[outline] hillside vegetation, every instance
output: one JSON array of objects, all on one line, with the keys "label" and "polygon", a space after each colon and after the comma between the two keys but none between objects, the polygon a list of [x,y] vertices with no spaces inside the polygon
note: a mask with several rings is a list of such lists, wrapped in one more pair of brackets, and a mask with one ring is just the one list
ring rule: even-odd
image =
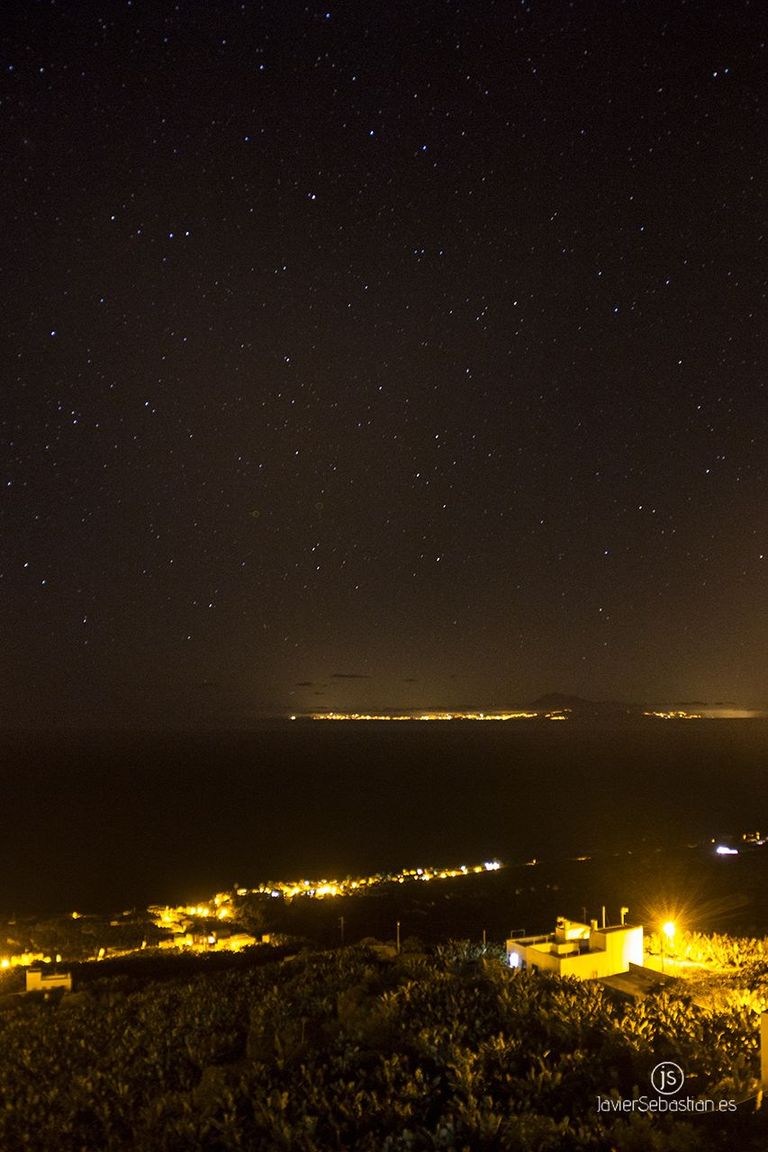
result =
[{"label": "hillside vegetation", "polygon": [[51,1152],[139,1149],[143,1152],[248,1149],[294,1152],[496,1149],[542,1152],[558,1149],[639,1152],[768,1147],[768,1108],[757,1112],[752,1101],[729,1115],[633,1116],[597,1112],[596,1098],[651,1095],[649,1072],[662,1058],[676,1061],[687,1072],[686,1094],[744,1099],[755,1092],[758,1066],[758,1017],[746,1005],[706,1008],[668,994],[630,1006],[616,1005],[598,986],[542,975],[511,973],[498,959],[471,959],[467,948],[449,945],[430,956],[412,953],[389,959],[364,946],[344,949],[274,957],[264,948],[228,969],[137,960],[117,970],[92,964],[79,980],[79,991],[58,1001],[6,997],[0,1017],[0,1149]]}]

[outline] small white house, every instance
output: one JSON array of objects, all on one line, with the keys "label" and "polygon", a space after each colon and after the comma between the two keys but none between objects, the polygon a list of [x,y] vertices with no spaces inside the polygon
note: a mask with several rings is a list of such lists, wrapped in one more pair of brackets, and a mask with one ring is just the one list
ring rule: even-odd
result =
[{"label": "small white house", "polygon": [[260,942],[265,943],[269,943],[269,935],[261,936],[259,940],[256,937],[246,933],[233,933],[231,935],[219,938],[217,942],[217,950],[224,951],[238,952],[244,948],[254,946]]},{"label": "small white house", "polygon": [[643,927],[623,924],[598,928],[595,920],[589,925],[559,917],[553,934],[506,940],[507,961],[512,968],[552,972],[556,974],[572,976],[582,980],[601,978],[628,971],[630,964],[643,965]]},{"label": "small white house", "polygon": [[49,971],[36,967],[31,967],[26,970],[26,992],[48,992],[54,990],[72,991],[72,975],[68,972]]}]

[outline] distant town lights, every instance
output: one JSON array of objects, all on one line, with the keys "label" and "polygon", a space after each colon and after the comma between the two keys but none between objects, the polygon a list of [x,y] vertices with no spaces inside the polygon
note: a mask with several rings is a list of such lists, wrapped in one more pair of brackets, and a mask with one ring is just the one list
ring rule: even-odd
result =
[{"label": "distant town lights", "polygon": [[[467,711],[445,712],[393,713],[349,713],[333,712],[311,713],[305,718],[315,721],[390,721],[394,722],[415,721],[425,722],[430,721],[502,721],[520,719],[536,719],[539,714],[532,711],[501,712],[495,713]],[[566,719],[565,716],[550,717],[546,718]],[[297,717],[291,715],[292,720]]]}]

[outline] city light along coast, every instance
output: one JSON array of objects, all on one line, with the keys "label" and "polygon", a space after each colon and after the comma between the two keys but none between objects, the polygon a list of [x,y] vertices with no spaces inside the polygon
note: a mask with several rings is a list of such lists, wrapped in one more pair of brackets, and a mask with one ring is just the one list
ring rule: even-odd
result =
[{"label": "city light along coast", "polygon": [[305,719],[316,721],[442,721],[462,720],[481,721],[502,721],[520,719],[536,719],[540,713],[529,711],[497,712],[463,711],[426,711],[403,713],[377,713],[335,712],[317,712],[304,715],[291,714],[290,720]]},{"label": "city light along coast", "polygon": [[239,897],[254,895],[291,900],[297,898],[321,899],[331,897],[342,897],[370,890],[383,885],[457,878],[470,875],[497,871],[503,867],[502,861],[494,859],[480,864],[462,865],[455,867],[421,867],[352,878],[267,882],[254,887],[239,887],[233,892],[222,892],[199,904],[170,907],[151,906],[150,911],[154,913],[159,924],[177,914],[190,916],[226,919],[231,915],[230,905],[235,895]]},{"label": "city light along coast", "polygon": [[[475,721],[495,721],[534,720],[565,721],[575,718],[572,709],[566,707],[546,710],[486,711],[436,710],[401,712],[354,712],[332,711],[290,715],[290,720],[376,722],[398,722],[403,721],[422,722]],[[662,710],[644,710],[636,712],[639,717],[660,720],[699,720],[705,718],[704,714],[677,709]]]}]

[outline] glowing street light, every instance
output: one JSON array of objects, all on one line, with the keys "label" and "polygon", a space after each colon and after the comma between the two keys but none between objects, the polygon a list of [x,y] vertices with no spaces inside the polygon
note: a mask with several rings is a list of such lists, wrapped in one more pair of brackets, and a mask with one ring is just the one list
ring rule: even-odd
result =
[{"label": "glowing street light", "polygon": [[674,921],[670,920],[662,924],[661,933],[661,970],[663,975],[665,970],[664,966],[665,958],[665,937],[669,941],[670,947],[674,938],[676,930],[676,925]]}]

